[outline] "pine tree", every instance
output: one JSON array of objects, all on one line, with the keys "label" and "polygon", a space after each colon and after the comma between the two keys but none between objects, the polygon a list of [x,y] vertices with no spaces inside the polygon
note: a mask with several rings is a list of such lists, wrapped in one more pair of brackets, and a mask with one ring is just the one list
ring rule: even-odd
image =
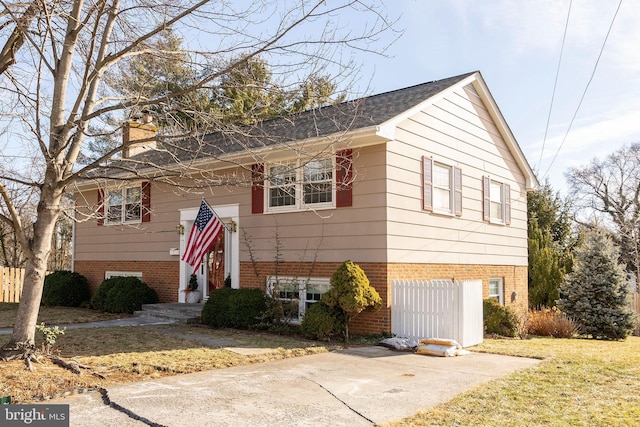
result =
[{"label": "pine tree", "polygon": [[545,307],[549,308],[555,306],[559,296],[559,289],[563,281],[565,270],[562,264],[563,254],[558,245],[553,239],[549,230],[542,230],[538,225],[536,218],[530,219],[528,237],[529,271],[529,306],[538,309]]},{"label": "pine tree", "polygon": [[572,265],[571,249],[576,245],[576,239],[572,236],[570,210],[570,204],[554,193],[548,181],[538,190],[527,193],[528,232],[529,266],[528,272],[529,280],[529,304],[531,308],[551,307],[555,306],[564,274],[571,271]]},{"label": "pine tree", "polygon": [[618,263],[619,253],[605,230],[597,227],[587,232],[583,244],[575,250],[574,267],[572,272],[566,276],[560,291],[561,298],[558,302],[558,308],[579,324],[581,332],[588,335],[595,339],[623,339],[633,331],[636,323],[636,319],[630,303],[630,289],[624,267]]}]

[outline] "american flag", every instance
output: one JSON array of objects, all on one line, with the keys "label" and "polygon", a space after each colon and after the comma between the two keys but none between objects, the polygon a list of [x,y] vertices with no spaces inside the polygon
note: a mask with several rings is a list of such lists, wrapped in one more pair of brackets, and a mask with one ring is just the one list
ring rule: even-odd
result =
[{"label": "american flag", "polygon": [[188,241],[183,255],[181,259],[189,264],[195,269],[199,264],[206,253],[210,250],[217,238],[223,227],[223,224],[217,216],[204,200],[202,200],[199,210],[189,235]]}]

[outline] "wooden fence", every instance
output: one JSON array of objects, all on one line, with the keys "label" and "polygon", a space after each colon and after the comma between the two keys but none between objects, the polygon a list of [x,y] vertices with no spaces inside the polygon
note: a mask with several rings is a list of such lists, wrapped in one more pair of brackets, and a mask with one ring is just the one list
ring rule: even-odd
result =
[{"label": "wooden fence", "polygon": [[426,281],[392,280],[392,333],[400,337],[412,338],[418,340],[424,338],[443,338],[456,340],[464,347],[475,345],[483,342],[483,321],[482,284],[481,280],[469,281],[435,280]]},{"label": "wooden fence", "polygon": [[4,267],[0,267],[0,283],[1,287],[0,296],[0,302],[12,302],[14,303],[19,302],[22,290],[24,279],[24,269]]}]

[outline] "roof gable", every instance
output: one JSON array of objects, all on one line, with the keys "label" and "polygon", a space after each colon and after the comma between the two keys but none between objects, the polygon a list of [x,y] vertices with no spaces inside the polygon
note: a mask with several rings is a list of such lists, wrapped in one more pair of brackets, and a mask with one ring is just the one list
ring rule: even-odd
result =
[{"label": "roof gable", "polygon": [[527,190],[537,188],[539,184],[536,176],[525,157],[521,149],[498,107],[479,71],[460,76],[453,82],[446,87],[429,97],[397,114],[379,125],[379,133],[390,139],[394,139],[395,129],[399,123],[432,105],[463,87],[471,85],[484,104],[498,130],[503,138],[509,150],[525,177]]}]

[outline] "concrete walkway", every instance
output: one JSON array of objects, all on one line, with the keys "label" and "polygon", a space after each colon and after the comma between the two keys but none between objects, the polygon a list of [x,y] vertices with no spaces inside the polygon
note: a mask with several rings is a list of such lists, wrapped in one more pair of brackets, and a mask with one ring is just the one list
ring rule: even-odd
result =
[{"label": "concrete walkway", "polygon": [[272,362],[208,371],[110,387],[101,393],[95,392],[48,401],[52,404],[70,404],[70,426],[169,426],[347,426],[352,427],[378,425],[410,416],[450,399],[458,394],[488,381],[537,364],[539,360],[481,353],[452,358],[435,357],[397,352],[381,347],[361,347],[341,351],[295,358]]},{"label": "concrete walkway", "polygon": [[[148,326],[174,324],[174,322],[166,320],[160,320],[151,318],[139,317],[129,317],[120,319],[102,321],[81,323],[57,325],[62,328],[73,329],[107,327],[132,326]],[[0,328],[0,335],[7,335],[12,333],[12,328]],[[49,326],[56,326],[54,325],[46,325]]]}]

